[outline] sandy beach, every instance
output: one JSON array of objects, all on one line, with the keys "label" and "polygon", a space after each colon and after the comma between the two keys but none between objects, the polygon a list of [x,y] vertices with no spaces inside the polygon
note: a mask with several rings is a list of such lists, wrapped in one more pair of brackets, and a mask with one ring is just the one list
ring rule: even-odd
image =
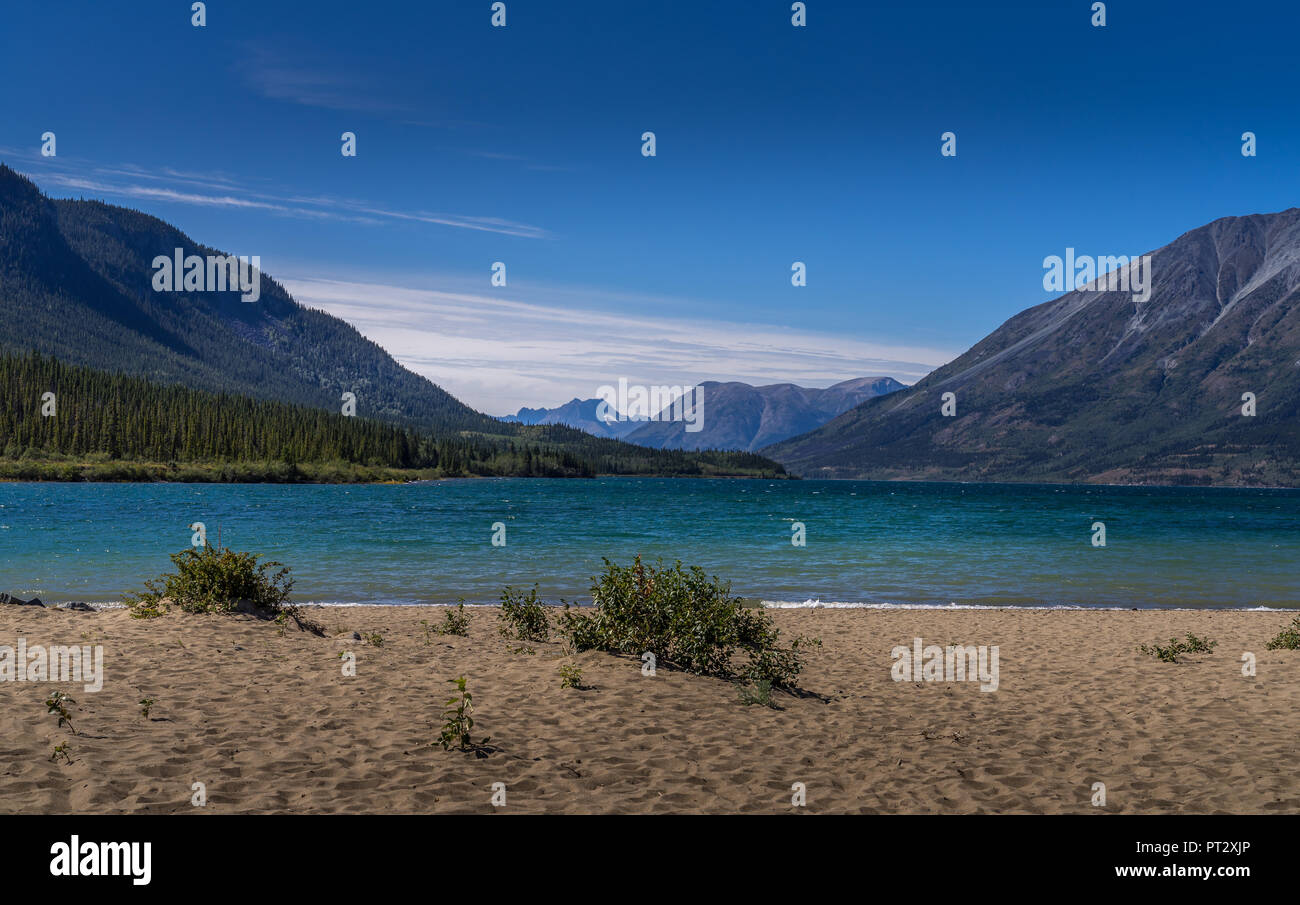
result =
[{"label": "sandy beach", "polygon": [[[497,610],[474,608],[468,637],[426,637],[420,620],[441,621],[439,608],[349,607],[307,609],[328,631],[323,638],[246,616],[170,616],[138,621],[122,610],[94,613],[0,606],[0,645],[103,645],[103,688],[89,693],[78,684],[0,681],[0,812],[343,813],[765,812],[770,813],[1299,813],[1300,653],[1264,649],[1291,617],[1278,612],[948,610],[783,610],[772,613],[783,633],[818,635],[822,640],[801,681],[804,696],[774,695],[778,709],[741,703],[735,685],[662,668],[645,677],[638,659],[590,652],[566,658],[559,643],[533,645],[531,655],[497,633]],[[978,681],[894,681],[890,649],[928,643],[999,646],[998,690],[983,692]],[[489,735],[494,750],[484,756],[434,746],[451,680],[463,674],[475,699],[476,735]],[[1189,632],[1217,640],[1216,650],[1167,664],[1137,651],[1137,646]],[[71,696],[75,736],[44,705],[54,690]],[[570,661],[580,665],[584,689],[561,688],[559,666]],[[341,652],[356,654],[356,676],[343,676]],[[1242,676],[1242,652],[1255,654],[1257,676]],[[493,806],[493,783],[505,783],[506,806]],[[806,806],[792,805],[795,783],[806,786]],[[205,786],[206,806],[192,805],[194,783]],[[1106,806],[1092,805],[1097,782],[1106,784]],[[72,763],[49,759],[62,743]],[[138,701],[153,700],[147,720]]]}]

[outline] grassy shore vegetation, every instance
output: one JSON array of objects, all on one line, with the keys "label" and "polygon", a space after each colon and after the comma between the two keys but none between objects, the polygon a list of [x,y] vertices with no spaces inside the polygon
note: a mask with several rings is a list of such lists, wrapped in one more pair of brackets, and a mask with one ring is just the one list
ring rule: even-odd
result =
[{"label": "grassy shore vegetation", "polygon": [[463,430],[435,435],[392,421],[344,415],[313,407],[203,391],[69,365],[38,355],[0,355],[0,395],[7,403],[0,410],[0,480],[333,483],[372,482],[481,476],[560,477],[619,475],[787,477],[782,466],[755,454],[739,452],[656,450],[592,436],[566,427],[502,425],[501,435]]},{"label": "grassy shore vegetation", "polygon": [[[604,573],[591,579],[594,607],[584,610],[546,605],[538,598],[536,586],[525,594],[508,587],[503,593],[498,623],[502,637],[532,643],[549,643],[553,629],[573,653],[594,650],[654,658],[654,664],[706,676],[730,679],[753,687],[763,703],[769,703],[771,689],[794,689],[810,649],[821,645],[819,639],[797,636],[785,645],[768,612],[747,606],[730,594],[730,585],[696,567],[645,565],[638,556],[630,566],[623,567],[606,560]],[[146,590],[126,599],[133,617],[156,618],[174,610],[199,614],[242,612],[275,619],[282,625],[291,617],[302,629],[324,634],[319,625],[307,619],[289,602],[293,584],[289,568],[250,553],[205,545],[170,554],[175,571],[145,583]],[[462,604],[446,614],[444,624],[435,628],[425,621],[426,644],[434,633],[467,636],[469,619]],[[383,640],[375,636],[362,639],[379,647]],[[580,688],[580,668],[570,686]]]}]

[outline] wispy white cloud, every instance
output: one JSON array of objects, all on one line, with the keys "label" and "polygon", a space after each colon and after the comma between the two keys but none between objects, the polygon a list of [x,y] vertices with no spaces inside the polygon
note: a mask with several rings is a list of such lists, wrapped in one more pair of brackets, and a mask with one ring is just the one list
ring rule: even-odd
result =
[{"label": "wispy white cloud", "polygon": [[545,229],[499,218],[481,217],[464,217],[426,212],[404,212],[372,207],[353,202],[341,202],[341,206],[348,207],[369,214],[393,219],[419,222],[527,238],[547,238],[551,235]]},{"label": "wispy white cloud", "polygon": [[328,220],[371,225],[402,222],[417,223],[534,239],[551,238],[551,233],[541,227],[498,217],[464,215],[422,210],[403,210],[363,200],[323,195],[278,195],[243,187],[231,177],[221,174],[184,173],[168,169],[149,171],[132,165],[90,166],[75,170],[57,161],[51,162],[30,155],[12,154],[8,155],[32,161],[26,172],[44,190],[51,186],[109,197],[203,206],[264,211],[279,216],[318,220]]},{"label": "wispy white cloud", "polygon": [[289,211],[285,206],[229,195],[208,195],[150,186],[116,184],[59,173],[46,174],[42,181],[68,189],[96,192],[110,195],[196,205],[258,209],[280,211]]},{"label": "wispy white cloud", "polygon": [[171,182],[189,184],[218,190],[239,188],[237,179],[230,175],[216,172],[206,173],[187,172],[168,167],[162,168],[156,172],[131,164],[123,164],[118,166],[103,166],[94,168],[94,172],[101,174],[120,176],[150,180],[163,180]]},{"label": "wispy white cloud", "polygon": [[411,369],[426,376],[476,408],[495,414],[514,412],[521,406],[556,405],[575,397],[593,398],[598,387],[624,377],[634,384],[675,385],[713,380],[738,380],[757,385],[785,382],[822,387],[852,377],[888,375],[910,384],[955,355],[949,352],[775,326],[670,317],[657,308],[653,299],[609,299],[619,304],[618,311],[582,309],[563,303],[573,292],[540,288],[528,293],[531,301],[511,300],[473,292],[418,289],[374,283],[288,277],[280,280],[298,301],[345,319]]}]

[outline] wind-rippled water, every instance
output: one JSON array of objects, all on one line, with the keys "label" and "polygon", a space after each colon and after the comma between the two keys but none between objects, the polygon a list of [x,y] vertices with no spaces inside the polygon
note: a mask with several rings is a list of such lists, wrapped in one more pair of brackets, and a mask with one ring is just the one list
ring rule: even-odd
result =
[{"label": "wind-rippled water", "polygon": [[[112,602],[171,567],[166,555],[190,545],[190,523],[204,522],[211,542],[265,554],[292,567],[300,603],[494,603],[504,585],[539,586],[543,597],[585,600],[603,556],[626,564],[635,555],[699,565],[732,583],[735,594],[786,603],[1191,607],[1300,607],[1300,491],[1126,487],[609,478],[590,480],[487,479],[376,486],[0,483],[0,591],[47,601]],[[795,521],[805,524],[806,547],[790,543]],[[1106,547],[1092,545],[1095,521],[1105,522]],[[506,525],[506,546],[491,545],[495,522]]]}]

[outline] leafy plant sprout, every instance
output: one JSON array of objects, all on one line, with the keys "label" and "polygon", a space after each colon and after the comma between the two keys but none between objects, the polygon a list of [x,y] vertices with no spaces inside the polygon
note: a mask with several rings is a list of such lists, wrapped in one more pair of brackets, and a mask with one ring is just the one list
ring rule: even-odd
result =
[{"label": "leafy plant sprout", "polygon": [[582,684],[582,670],[577,664],[567,663],[559,667],[562,688],[572,688],[581,690],[584,686]]},{"label": "leafy plant sprout", "polygon": [[69,704],[76,705],[76,701],[62,692],[54,692],[50,698],[45,701],[49,714],[58,714],[58,727],[62,728],[65,724],[74,736],[78,734],[72,722],[70,713],[67,708]]},{"label": "leafy plant sprout", "polygon": [[473,711],[472,696],[467,690],[467,678],[463,676],[448,681],[455,686],[459,696],[453,695],[446,703],[443,715],[444,723],[437,742],[447,751],[454,746],[463,751],[478,750],[486,747],[491,738],[484,737],[481,742],[474,743],[470,735],[476,722],[471,715]]}]

